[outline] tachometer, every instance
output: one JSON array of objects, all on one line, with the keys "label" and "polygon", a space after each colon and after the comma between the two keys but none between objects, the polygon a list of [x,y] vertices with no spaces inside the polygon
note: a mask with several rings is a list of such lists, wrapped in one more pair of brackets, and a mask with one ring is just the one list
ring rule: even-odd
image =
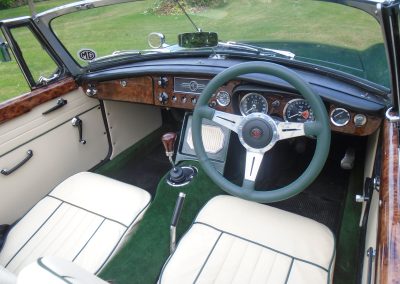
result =
[{"label": "tachometer", "polygon": [[302,99],[293,99],[288,102],[285,107],[283,112],[284,118],[285,121],[292,122],[302,122],[300,123],[310,120],[314,120],[313,112],[312,111],[310,106],[306,100]]},{"label": "tachometer", "polygon": [[268,105],[267,101],[265,97],[257,93],[249,93],[244,96],[240,102],[240,110],[241,114],[245,116],[250,114],[253,113],[258,112],[266,114],[268,110]]}]

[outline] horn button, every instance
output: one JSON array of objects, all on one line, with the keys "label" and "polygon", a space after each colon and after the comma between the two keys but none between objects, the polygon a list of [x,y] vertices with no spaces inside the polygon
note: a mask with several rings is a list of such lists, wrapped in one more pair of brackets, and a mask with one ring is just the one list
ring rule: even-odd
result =
[{"label": "horn button", "polygon": [[276,125],[272,118],[267,115],[259,113],[253,113],[246,117],[243,121],[239,128],[238,136],[241,142],[246,148],[261,149],[267,150],[271,148],[275,143],[277,139]]},{"label": "horn button", "polygon": [[271,141],[273,136],[273,131],[271,126],[267,122],[260,119],[251,120],[243,125],[242,133],[244,142],[250,146],[250,147],[258,149],[266,147]]}]

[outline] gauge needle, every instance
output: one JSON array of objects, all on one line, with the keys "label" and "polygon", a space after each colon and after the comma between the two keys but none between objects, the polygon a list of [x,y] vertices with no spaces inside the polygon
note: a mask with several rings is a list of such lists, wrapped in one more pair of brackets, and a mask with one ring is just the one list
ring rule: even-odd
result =
[{"label": "gauge needle", "polygon": [[300,112],[298,113],[288,117],[289,119],[300,115],[303,113]]},{"label": "gauge needle", "polygon": [[335,117],[335,118],[344,113],[344,111],[342,111],[340,112],[333,116]]},{"label": "gauge needle", "polygon": [[247,114],[251,111],[257,106],[253,105],[252,108],[251,108],[245,112]]}]

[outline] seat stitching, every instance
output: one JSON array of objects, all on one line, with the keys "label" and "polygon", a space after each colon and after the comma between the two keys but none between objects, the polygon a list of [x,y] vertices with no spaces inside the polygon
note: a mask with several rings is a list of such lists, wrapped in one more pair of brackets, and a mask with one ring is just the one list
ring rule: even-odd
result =
[{"label": "seat stitching", "polygon": [[[61,204],[62,209],[57,212],[57,217],[53,215],[53,219],[52,221],[54,224],[50,228],[48,224],[46,227],[46,232],[47,232],[45,237],[48,243],[48,246],[41,253],[37,253],[37,255],[47,255],[46,251],[48,250],[51,244],[52,243],[56,240],[57,236],[57,233],[51,240],[50,238],[51,234],[55,228],[60,227],[56,225],[60,222],[60,220],[68,218],[68,221],[72,218],[68,216],[68,211],[70,211],[71,207],[67,208],[69,207],[64,208],[63,204]],[[15,271],[19,270],[21,266],[24,266],[24,261],[26,261],[36,251],[41,244],[41,242],[40,242],[35,246],[34,246],[30,244],[24,249],[26,255],[25,256],[19,263],[15,268],[14,271]],[[60,230],[58,231],[62,231],[68,222],[65,222],[63,222],[64,227]],[[76,214],[75,212],[74,215]],[[55,223],[54,221],[55,218]]]},{"label": "seat stitching", "polygon": [[26,245],[41,229],[50,219],[60,207],[63,203],[61,202],[55,209],[48,217],[39,227],[30,237],[19,249],[18,251],[14,253],[14,254],[11,258],[7,263],[5,266],[6,268],[12,261]]},{"label": "seat stitching", "polygon": [[118,246],[121,242],[124,237],[127,233],[129,229],[130,228],[131,228],[138,218],[149,206],[151,202],[151,200],[148,201],[148,202],[136,216],[133,220],[125,230],[121,236],[119,240],[108,255],[103,263],[100,267],[94,274],[96,275],[104,266],[107,262],[108,260],[114,252],[114,251]]},{"label": "seat stitching", "polygon": [[[59,232],[64,232],[67,227],[68,229],[69,225],[69,224],[72,220],[76,219],[76,214],[77,216],[79,214],[79,210],[71,206],[66,206],[66,209],[63,216],[60,216],[60,221],[56,223],[53,229],[56,228],[58,229]],[[59,240],[59,236],[55,235],[57,236],[54,236],[51,242],[51,243],[49,243],[48,248],[50,247],[50,244],[53,243]],[[69,236],[64,235],[63,238],[64,240],[68,239],[71,234],[70,232]],[[59,253],[60,248],[59,246],[55,252],[55,255]],[[56,227],[59,227],[59,223],[60,223],[64,225],[62,229]],[[47,255],[44,251],[41,255]],[[51,231],[50,230],[48,234],[49,236]],[[66,220],[64,219],[69,218]]]},{"label": "seat stitching", "polygon": [[218,269],[218,273],[215,277],[214,283],[215,283],[222,270],[222,269],[224,266],[232,249],[233,245],[233,244],[235,241],[235,239],[232,239],[230,247],[227,253],[226,252],[226,257],[225,257],[221,266],[220,265],[220,269]]},{"label": "seat stitching", "polygon": [[289,279],[290,274],[294,263],[294,258],[292,258],[292,260],[288,270],[287,276],[285,282],[285,284],[287,284]]},{"label": "seat stitching", "polygon": [[263,251],[264,250],[260,249],[259,252],[257,259],[257,262],[256,260],[254,267],[253,265],[252,277],[250,279],[249,283],[252,283],[252,279],[254,278],[254,272],[256,269],[259,262],[261,258],[261,255]]},{"label": "seat stitching", "polygon": [[73,263],[76,259],[84,249],[94,236],[103,224],[106,219],[103,219],[103,220],[97,228],[93,233],[91,236],[83,246],[78,253],[72,260]]},{"label": "seat stitching", "polygon": [[216,246],[220,239],[223,234],[222,231],[216,240],[213,246],[204,262],[193,283],[196,283],[199,277],[208,261]]},{"label": "seat stitching", "polygon": [[276,261],[276,260],[278,253],[274,252],[274,255],[273,260],[269,266],[268,269],[268,273],[266,278],[267,280],[271,277],[271,273],[273,268],[273,266]]},{"label": "seat stitching", "polygon": [[[109,218],[105,216],[89,210],[82,207],[78,206],[74,204],[63,200],[59,198],[55,197],[51,195],[46,195],[49,197],[51,197],[58,200],[75,207],[83,210],[96,215],[108,220],[112,221],[121,225],[126,228],[128,228],[128,226],[119,221]],[[134,220],[136,219],[135,217]]]},{"label": "seat stitching", "polygon": [[206,226],[223,233],[233,236],[251,243],[255,244],[273,251],[286,256],[297,260],[317,267],[327,272],[329,272],[328,269],[325,268],[320,265],[307,260],[296,257],[278,250],[265,245],[259,243],[248,239],[244,237],[225,231],[217,228],[211,225],[201,222],[196,222],[193,224],[197,224]]},{"label": "seat stitching", "polygon": [[239,269],[241,266],[244,259],[244,256],[246,253],[249,247],[249,244],[246,244],[246,247],[244,253],[242,255],[243,257],[241,257],[240,261],[236,269],[235,268],[235,273],[233,275],[233,277],[232,277],[230,282],[233,283],[235,279],[237,274],[238,274],[239,270]]}]

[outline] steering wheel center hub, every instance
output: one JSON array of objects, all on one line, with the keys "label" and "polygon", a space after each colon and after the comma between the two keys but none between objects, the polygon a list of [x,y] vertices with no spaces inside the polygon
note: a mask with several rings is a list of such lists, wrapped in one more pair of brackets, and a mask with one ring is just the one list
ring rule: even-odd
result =
[{"label": "steering wheel center hub", "polygon": [[278,138],[276,124],[272,118],[265,114],[261,113],[253,113],[245,117],[245,118],[239,126],[238,133],[239,139],[242,144],[246,149],[250,149],[257,150],[261,152],[265,152],[274,146]]}]

